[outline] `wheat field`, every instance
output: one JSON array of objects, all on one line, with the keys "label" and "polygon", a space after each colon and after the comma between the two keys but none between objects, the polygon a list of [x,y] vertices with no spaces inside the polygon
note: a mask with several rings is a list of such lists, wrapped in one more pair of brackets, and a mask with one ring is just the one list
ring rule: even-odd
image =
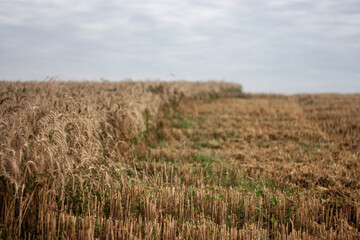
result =
[{"label": "wheat field", "polygon": [[0,83],[0,239],[360,239],[360,95],[325,94],[321,95],[296,95],[244,94],[240,85],[217,82],[190,83],[186,82],[1,82]]}]

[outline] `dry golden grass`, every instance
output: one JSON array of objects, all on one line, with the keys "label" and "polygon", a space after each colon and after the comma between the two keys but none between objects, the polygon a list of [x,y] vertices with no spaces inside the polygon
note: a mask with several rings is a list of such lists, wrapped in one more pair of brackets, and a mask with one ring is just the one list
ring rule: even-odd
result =
[{"label": "dry golden grass", "polygon": [[[127,184],[128,180],[123,173],[129,169],[128,163],[147,151],[146,142],[150,143],[157,140],[150,133],[156,126],[161,109],[175,105],[183,99],[209,99],[223,95],[239,94],[241,86],[227,83],[143,82],[100,83],[82,82],[32,82],[22,83],[0,82],[0,182],[0,207],[1,211],[0,230],[0,238],[39,236],[53,238],[73,238],[72,233],[79,238],[84,237],[79,229],[70,228],[72,221],[87,217],[108,219],[110,207],[108,200],[103,200],[105,196]],[[99,208],[99,213],[90,213],[93,207]],[[101,204],[105,204],[108,208],[102,209]]]},{"label": "dry golden grass", "polygon": [[0,238],[49,239],[301,239],[360,239],[360,165],[359,154],[360,132],[360,95],[301,95],[288,97],[279,95],[239,95],[241,86],[222,83],[58,83],[1,83],[0,103],[1,119],[0,179],[2,183],[0,194]]}]

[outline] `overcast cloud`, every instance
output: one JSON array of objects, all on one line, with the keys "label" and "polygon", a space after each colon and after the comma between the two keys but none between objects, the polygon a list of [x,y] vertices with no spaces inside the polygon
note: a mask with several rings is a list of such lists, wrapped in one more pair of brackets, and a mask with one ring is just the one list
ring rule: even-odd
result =
[{"label": "overcast cloud", "polygon": [[360,92],[360,0],[256,0],[216,0],[184,0],[180,1],[162,0],[103,1],[97,0],[82,0],[78,1],[62,0],[47,1],[43,0],[0,0],[0,80],[44,80],[48,75],[63,80],[98,80],[102,78],[110,80],[119,80],[129,77],[134,79],[191,80],[222,80],[241,83],[248,92],[273,92],[288,93],[311,92]]}]

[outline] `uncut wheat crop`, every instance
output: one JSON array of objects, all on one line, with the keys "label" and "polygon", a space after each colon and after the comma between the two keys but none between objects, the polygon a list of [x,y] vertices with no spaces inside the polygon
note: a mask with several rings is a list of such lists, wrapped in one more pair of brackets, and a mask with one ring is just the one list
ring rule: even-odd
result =
[{"label": "uncut wheat crop", "polygon": [[0,239],[360,239],[360,95],[325,94],[321,95],[295,95],[245,94],[240,85],[220,82],[191,83],[187,82],[63,82],[57,81],[35,82],[0,82]]}]

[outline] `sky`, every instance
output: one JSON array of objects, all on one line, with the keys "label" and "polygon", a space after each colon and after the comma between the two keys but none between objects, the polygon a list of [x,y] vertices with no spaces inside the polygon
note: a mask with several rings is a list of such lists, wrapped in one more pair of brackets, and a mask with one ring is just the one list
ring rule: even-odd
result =
[{"label": "sky", "polygon": [[327,92],[360,93],[360,0],[176,0],[120,0],[0,0],[0,80],[42,80],[53,77],[59,80],[105,80],[115,81],[131,78],[135,80],[178,80],[199,81],[216,80],[242,84],[245,92],[282,93],[286,94],[299,93],[322,93]]}]

